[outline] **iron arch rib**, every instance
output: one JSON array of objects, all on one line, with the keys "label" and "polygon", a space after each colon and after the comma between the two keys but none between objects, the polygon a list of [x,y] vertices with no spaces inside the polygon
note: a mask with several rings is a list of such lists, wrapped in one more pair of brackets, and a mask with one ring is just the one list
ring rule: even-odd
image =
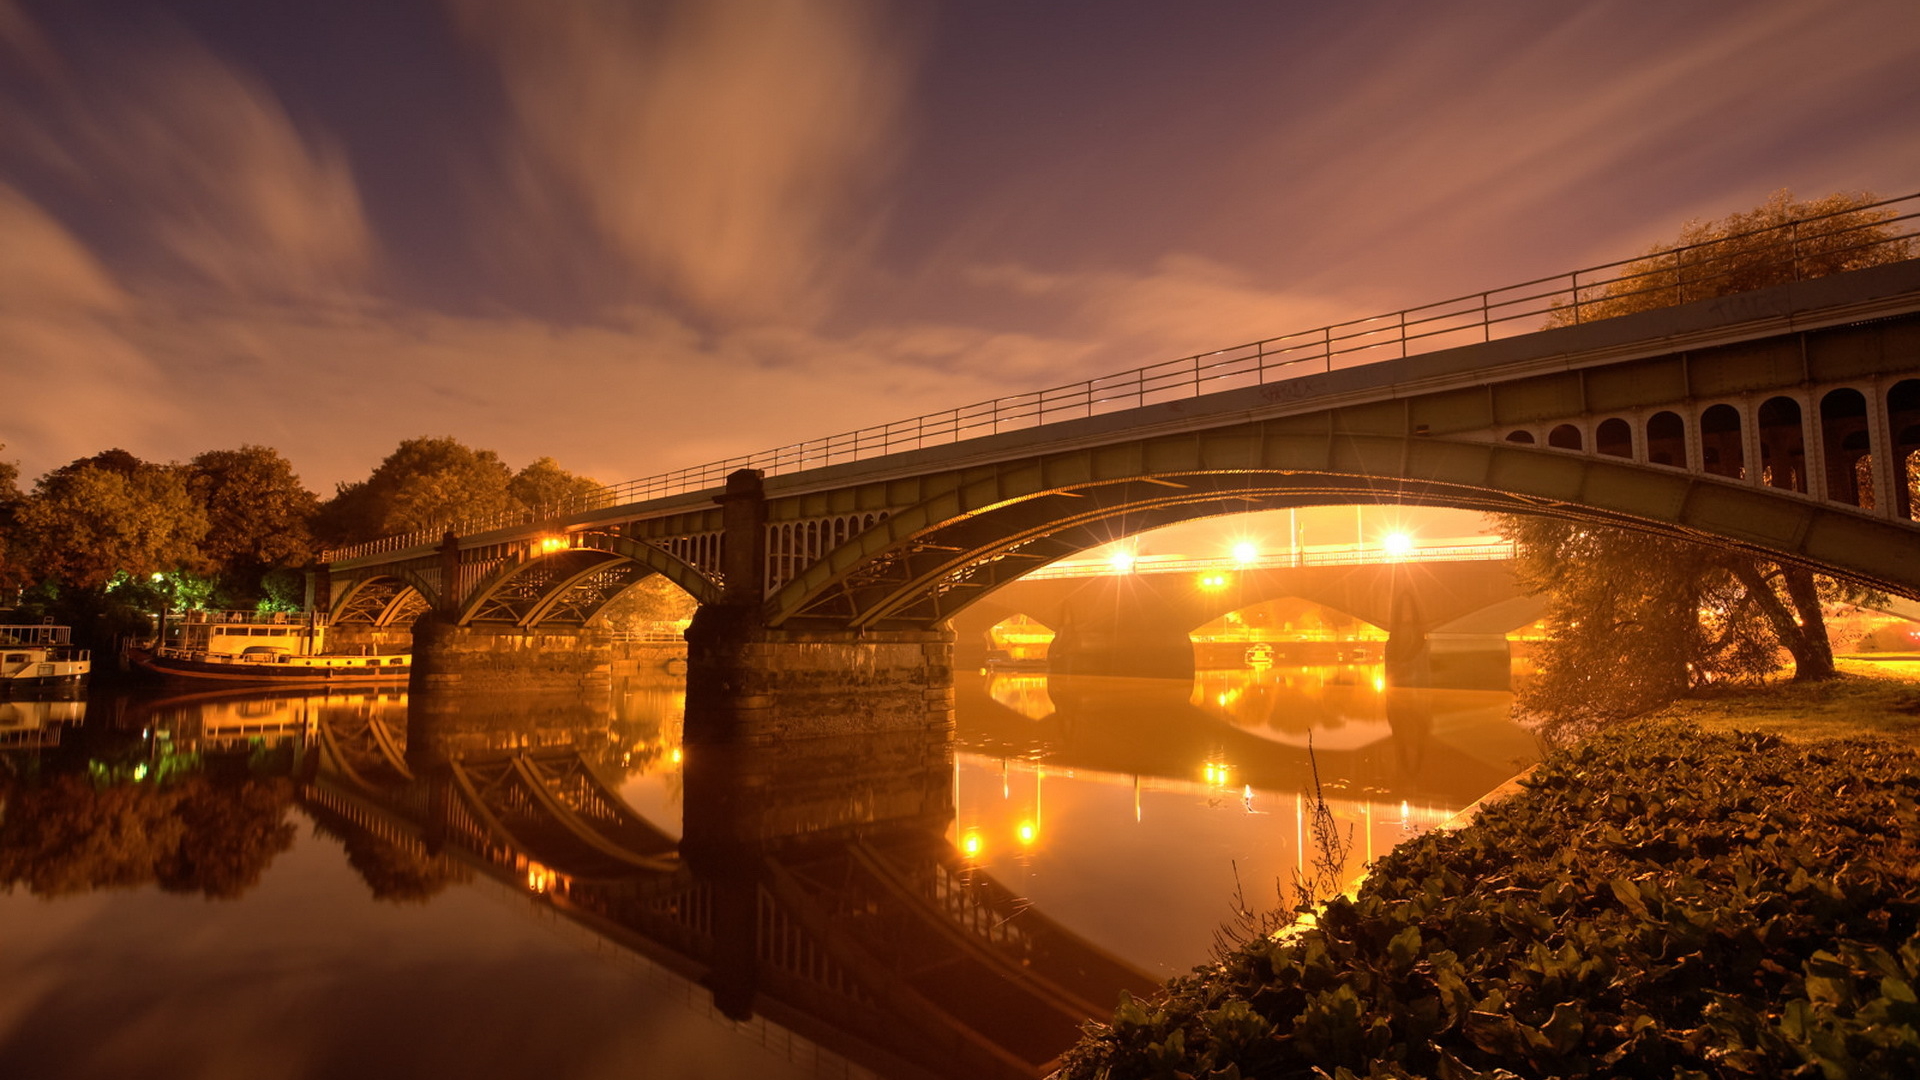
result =
[{"label": "iron arch rib", "polygon": [[1912,567],[1913,529],[1790,493],[1624,461],[1577,456],[1522,445],[1384,435],[1324,434],[1312,443],[1252,425],[1217,443],[1249,466],[1208,469],[1206,446],[1188,448],[1189,469],[1150,470],[1140,465],[1171,454],[1147,441],[1119,457],[1133,467],[1071,485],[1046,485],[1051,462],[1023,463],[986,478],[974,471],[931,496],[835,549],[768,600],[769,625],[901,628],[934,626],[977,597],[1028,570],[1086,547],[1158,525],[1243,510],[1344,502],[1390,502],[1560,516],[1680,536],[1847,576],[1907,596],[1920,592]]},{"label": "iron arch rib", "polygon": [[580,533],[571,538],[574,546],[553,553],[528,555],[501,566],[478,585],[463,605],[458,621],[463,625],[479,622],[508,623],[525,628],[550,621],[584,623],[619,592],[654,573],[662,574],[703,603],[718,599],[718,584],[690,564],[654,545],[625,537],[595,533]]}]

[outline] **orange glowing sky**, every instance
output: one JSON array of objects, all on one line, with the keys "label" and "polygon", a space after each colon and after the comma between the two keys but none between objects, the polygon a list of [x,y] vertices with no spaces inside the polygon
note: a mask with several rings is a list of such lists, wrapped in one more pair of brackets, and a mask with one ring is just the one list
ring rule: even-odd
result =
[{"label": "orange glowing sky", "polygon": [[315,0],[0,0],[0,459],[19,461],[24,478],[113,445],[157,461],[253,442],[279,447],[318,491],[364,475],[404,437],[450,434],[519,466],[540,455],[610,482],[1630,255],[1696,218],[1753,205],[1772,191],[1920,190],[1920,14],[1909,0],[1404,4],[780,0]]}]

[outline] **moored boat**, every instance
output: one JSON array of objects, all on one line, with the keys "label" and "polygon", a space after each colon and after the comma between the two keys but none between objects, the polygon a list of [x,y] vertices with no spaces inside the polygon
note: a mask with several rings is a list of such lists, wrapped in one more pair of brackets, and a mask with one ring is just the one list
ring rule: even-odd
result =
[{"label": "moored boat", "polygon": [[14,694],[32,691],[76,689],[82,685],[91,668],[90,650],[72,646],[69,627],[50,624],[31,625],[0,625],[0,694]]},{"label": "moored boat", "polygon": [[148,672],[169,678],[292,685],[350,684],[406,681],[411,673],[411,654],[326,653],[324,624],[313,617],[279,613],[193,611],[168,615],[154,644],[130,652],[131,663]]}]

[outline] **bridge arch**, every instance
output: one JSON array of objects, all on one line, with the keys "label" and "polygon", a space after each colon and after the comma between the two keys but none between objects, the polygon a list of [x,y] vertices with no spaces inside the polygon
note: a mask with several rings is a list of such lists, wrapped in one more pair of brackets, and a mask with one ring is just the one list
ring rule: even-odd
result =
[{"label": "bridge arch", "polygon": [[1888,440],[1895,465],[1892,486],[1896,519],[1920,521],[1920,498],[1914,497],[1920,489],[1920,379],[1904,379],[1887,389]]},{"label": "bridge arch", "polygon": [[[925,478],[926,497],[838,545],[770,596],[764,614],[772,626],[930,627],[1003,582],[1075,551],[1153,527],[1211,515],[1319,504],[1392,502],[1577,518],[1688,538],[1849,576],[1908,596],[1920,592],[1920,561],[1911,557],[1915,536],[1894,523],[1745,476],[1699,476],[1648,463],[1509,442],[1476,442],[1353,432],[1306,435],[1286,423],[1257,422],[1196,437],[1171,436]],[[1704,441],[1711,433],[1726,468],[1737,453],[1744,467],[1745,409],[1718,401],[1700,410]]]},{"label": "bridge arch", "polygon": [[335,624],[358,624],[386,627],[408,622],[433,606],[438,590],[416,573],[406,567],[391,567],[377,573],[354,579],[335,595],[328,614],[329,622]]},{"label": "bridge arch", "polygon": [[719,586],[696,566],[654,544],[610,533],[580,532],[567,538],[570,546],[551,551],[532,544],[500,564],[471,590],[456,619],[458,626],[490,621],[529,628],[551,621],[582,625],[621,592],[654,574],[661,575],[702,603],[716,603],[720,595]]}]

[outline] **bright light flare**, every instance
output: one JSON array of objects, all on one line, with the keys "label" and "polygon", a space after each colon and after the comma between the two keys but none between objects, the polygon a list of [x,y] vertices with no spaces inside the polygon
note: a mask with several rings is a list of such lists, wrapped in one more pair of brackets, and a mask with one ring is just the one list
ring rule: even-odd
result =
[{"label": "bright light flare", "polygon": [[1228,580],[1225,574],[1217,573],[1203,574],[1199,579],[1199,587],[1205,591],[1218,591],[1223,589],[1228,585]]},{"label": "bright light flare", "polygon": [[1134,553],[1130,551],[1119,551],[1111,555],[1108,561],[1113,572],[1120,574],[1127,574],[1133,571],[1136,560]]},{"label": "bright light flare", "polygon": [[1392,557],[1404,557],[1413,550],[1413,538],[1405,532],[1394,532],[1388,534],[1383,538],[1382,545],[1386,553]]},{"label": "bright light flare", "polygon": [[1232,550],[1232,554],[1235,562],[1243,566],[1255,562],[1259,557],[1259,550],[1257,545],[1249,541],[1242,541],[1235,544]]},{"label": "bright light flare", "polygon": [[977,830],[970,830],[961,836],[960,848],[963,855],[968,859],[978,859],[983,849],[983,838]]}]

